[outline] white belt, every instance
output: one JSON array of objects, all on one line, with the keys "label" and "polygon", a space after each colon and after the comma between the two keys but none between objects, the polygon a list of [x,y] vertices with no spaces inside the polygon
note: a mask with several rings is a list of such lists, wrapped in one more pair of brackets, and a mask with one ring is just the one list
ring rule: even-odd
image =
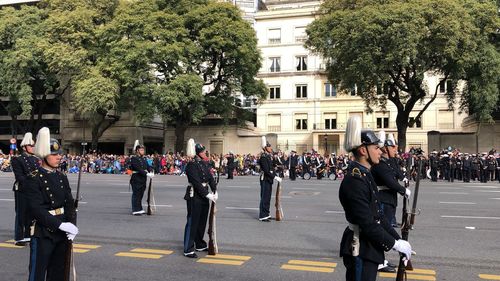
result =
[{"label": "white belt", "polygon": [[63,207],[56,209],[47,211],[52,215],[55,216],[57,215],[61,215],[64,214],[64,207]]},{"label": "white belt", "polygon": [[379,191],[385,190],[389,190],[391,189],[385,186],[377,186]]},{"label": "white belt", "polygon": [[359,247],[360,249],[359,234],[360,232],[359,225],[357,225],[349,223],[348,226],[350,230],[354,232],[353,235],[353,239],[351,243],[352,256],[357,257],[355,256],[359,256]]}]

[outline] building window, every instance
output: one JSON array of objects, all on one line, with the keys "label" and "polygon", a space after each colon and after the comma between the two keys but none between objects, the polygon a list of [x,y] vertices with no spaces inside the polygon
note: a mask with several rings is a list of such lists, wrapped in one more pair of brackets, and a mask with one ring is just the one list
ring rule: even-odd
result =
[{"label": "building window", "polygon": [[409,128],[422,128],[422,126],[421,117],[416,120],[415,122],[415,119],[415,117],[410,117],[409,120],[410,123],[414,121],[415,123]]},{"label": "building window", "polygon": [[270,72],[280,72],[280,57],[274,57],[270,58],[270,60],[271,65],[270,68]]},{"label": "building window", "polygon": [[305,42],[307,38],[306,31],[306,27],[295,27],[294,34],[296,44],[297,43],[303,43]]},{"label": "building window", "polygon": [[337,95],[337,91],[336,86],[331,84],[332,83],[325,83],[324,85],[325,93],[325,97],[336,97]]},{"label": "building window", "polygon": [[298,130],[306,130],[308,129],[308,125],[307,114],[296,114],[295,117],[295,125],[296,123],[295,129]]},{"label": "building window", "polygon": [[281,42],[281,29],[279,28],[275,29],[269,29],[268,32],[268,43],[271,44],[280,44]]},{"label": "building window", "polygon": [[296,85],[296,98],[300,99],[301,98],[307,98],[307,85]]},{"label": "building window", "polygon": [[439,92],[442,94],[453,91],[453,88],[452,81],[448,80],[441,80],[439,86]]},{"label": "building window", "polygon": [[377,117],[377,127],[378,129],[387,128],[389,127],[389,117]]},{"label": "building window", "polygon": [[270,132],[277,132],[281,131],[281,114],[269,114],[267,118],[268,130]]},{"label": "building window", "polygon": [[297,56],[296,59],[296,63],[297,63],[296,67],[297,71],[306,71],[307,69],[307,56]]},{"label": "building window", "polygon": [[454,129],[454,111],[445,109],[446,110],[439,110],[438,115],[438,125],[439,129]]},{"label": "building window", "polygon": [[270,86],[269,89],[270,93],[269,91],[269,98],[272,99],[280,99],[280,86]]},{"label": "building window", "polygon": [[357,92],[357,88],[355,84],[352,88],[351,86],[350,93],[351,96],[356,96]]}]

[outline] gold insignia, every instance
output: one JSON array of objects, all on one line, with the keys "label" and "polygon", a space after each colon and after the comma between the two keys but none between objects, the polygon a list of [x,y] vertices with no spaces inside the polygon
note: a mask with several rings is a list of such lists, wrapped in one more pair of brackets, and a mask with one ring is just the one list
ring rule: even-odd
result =
[{"label": "gold insignia", "polygon": [[54,150],[59,150],[59,146],[58,143],[54,143],[53,146]]},{"label": "gold insignia", "polygon": [[355,167],[354,169],[353,167],[352,174],[353,176],[357,176],[362,177],[362,173],[360,172],[359,168]]}]

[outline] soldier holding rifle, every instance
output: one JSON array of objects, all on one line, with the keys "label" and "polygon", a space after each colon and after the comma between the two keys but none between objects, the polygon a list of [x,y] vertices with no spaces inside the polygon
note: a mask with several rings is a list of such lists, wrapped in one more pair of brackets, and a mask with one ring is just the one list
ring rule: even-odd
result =
[{"label": "soldier holding rifle", "polygon": [[[205,231],[209,209],[209,205],[210,201],[214,202],[218,199],[217,186],[215,181],[210,171],[209,160],[205,152],[205,147],[201,144],[195,144],[194,139],[189,139],[186,151],[187,156],[193,159],[186,165],[186,173],[189,184],[184,198],[187,204],[187,221],[184,233],[184,256],[191,258],[197,258],[195,251],[208,251],[208,245],[203,239]],[[210,188],[212,192],[209,192],[209,186]]]},{"label": "soldier holding rifle", "polygon": [[68,240],[73,240],[78,233],[78,228],[74,225],[75,213],[75,208],[70,186],[66,175],[57,170],[61,161],[62,150],[57,140],[51,139],[49,129],[44,127],[39,131],[35,148],[35,154],[43,161],[37,172],[32,173],[27,182],[26,195],[28,199],[28,205],[30,214],[34,219],[31,229],[29,281],[42,281],[46,280],[61,281],[65,279],[65,258],[69,245]]},{"label": "soldier holding rifle", "polygon": [[352,152],[354,159],[349,165],[339,190],[339,198],[344,210],[348,225],[344,232],[340,247],[340,254],[343,258],[343,262],[346,268],[346,281],[371,281],[376,280],[378,265],[384,262],[384,252],[393,249],[403,254],[409,259],[411,255],[411,246],[407,241],[401,240],[398,234],[381,214],[377,186],[370,171],[371,167],[379,163],[381,154],[379,147],[379,140],[372,130],[362,130],[360,118],[356,116],[350,118],[347,125],[344,144],[346,151]]},{"label": "soldier holding rifle", "polygon": [[144,157],[145,153],[145,147],[136,140],[134,144],[134,148],[136,155],[132,157],[130,161],[130,167],[132,171],[132,175],[130,179],[130,184],[132,187],[132,196],[131,200],[132,206],[132,215],[140,216],[146,213],[143,209],[142,205],[142,201],[146,187],[147,180],[148,178],[152,179],[154,177],[154,173],[151,167],[148,166],[146,158]]},{"label": "soldier holding rifle", "polygon": [[274,180],[280,182],[283,180],[278,176],[277,176],[273,170],[272,151],[271,145],[266,139],[263,135],[261,141],[261,146],[263,151],[259,159],[259,163],[261,171],[260,174],[260,184],[261,190],[260,194],[259,217],[259,221],[269,222],[271,217],[270,214],[270,204],[272,189],[272,185]]}]

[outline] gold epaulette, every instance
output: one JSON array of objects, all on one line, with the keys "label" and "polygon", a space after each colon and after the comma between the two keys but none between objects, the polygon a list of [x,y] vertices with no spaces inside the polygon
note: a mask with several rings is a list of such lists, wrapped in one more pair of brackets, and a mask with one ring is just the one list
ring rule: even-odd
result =
[{"label": "gold epaulette", "polygon": [[356,176],[363,177],[363,174],[361,172],[359,168],[355,167],[354,169],[353,167],[351,174],[352,176]]},{"label": "gold epaulette", "polygon": [[29,175],[31,177],[36,177],[38,173],[38,170],[36,170],[32,171]]}]

